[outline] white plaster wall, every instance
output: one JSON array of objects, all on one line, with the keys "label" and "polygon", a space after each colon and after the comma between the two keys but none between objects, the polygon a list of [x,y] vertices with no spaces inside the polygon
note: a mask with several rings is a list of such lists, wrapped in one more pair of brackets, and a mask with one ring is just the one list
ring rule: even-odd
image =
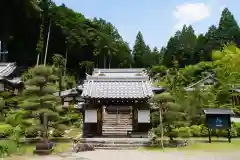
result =
[{"label": "white plaster wall", "polygon": [[150,110],[138,110],[138,123],[150,123]]},{"label": "white plaster wall", "polygon": [[0,91],[4,91],[4,84],[2,83],[0,83]]},{"label": "white plaster wall", "polygon": [[97,110],[85,110],[85,115],[84,122],[87,123],[97,123]]}]

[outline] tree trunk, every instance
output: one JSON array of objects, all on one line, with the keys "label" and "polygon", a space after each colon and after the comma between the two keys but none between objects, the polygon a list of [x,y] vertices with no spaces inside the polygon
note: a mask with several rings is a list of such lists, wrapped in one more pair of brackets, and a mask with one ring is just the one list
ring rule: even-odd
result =
[{"label": "tree trunk", "polygon": [[48,129],[48,122],[46,113],[44,113],[43,116],[43,121],[44,131],[44,135],[43,136],[44,140],[47,140],[48,138],[48,131],[47,133]]},{"label": "tree trunk", "polygon": [[48,32],[46,45],[45,52],[44,61],[44,65],[46,65],[47,54],[48,50],[49,41],[51,29],[51,21],[50,19],[49,25]]},{"label": "tree trunk", "polygon": [[36,65],[37,67],[39,65],[39,61],[40,55],[38,52]]},{"label": "tree trunk", "polygon": [[161,106],[159,106],[159,114],[160,118],[159,116],[160,120],[161,134],[161,145],[162,149],[164,149],[163,140],[163,135],[164,133],[163,128],[162,117],[162,113]]},{"label": "tree trunk", "polygon": [[104,70],[106,67],[106,57],[104,52]]},{"label": "tree trunk", "polygon": [[64,70],[64,78],[66,75],[66,71],[67,61],[68,51],[66,46],[66,49],[65,59]]},{"label": "tree trunk", "polygon": [[109,64],[108,65],[110,66],[108,66],[110,70],[111,66],[112,56],[113,55],[109,54]]}]

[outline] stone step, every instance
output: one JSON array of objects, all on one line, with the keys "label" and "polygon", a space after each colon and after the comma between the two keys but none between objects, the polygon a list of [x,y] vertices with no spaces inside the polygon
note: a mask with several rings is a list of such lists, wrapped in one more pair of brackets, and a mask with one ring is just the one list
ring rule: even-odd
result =
[{"label": "stone step", "polygon": [[118,120],[116,119],[123,120],[132,120],[132,118],[118,118],[114,117],[112,118],[108,117],[104,117],[103,120]]},{"label": "stone step", "polygon": [[103,125],[102,128],[103,130],[107,130],[110,129],[108,130],[117,129],[131,129],[134,127],[130,126],[107,126]]},{"label": "stone step", "polygon": [[108,115],[110,114],[103,114],[103,117],[118,117],[116,116],[121,117],[133,117],[130,115],[123,115],[119,114],[121,115],[114,114]]},{"label": "stone step", "polygon": [[118,120],[116,119],[121,120],[130,121],[128,120],[132,121],[132,119],[124,118],[103,118],[103,120]]},{"label": "stone step", "polygon": [[119,121],[115,120],[105,120],[101,122],[105,123],[103,122],[109,123],[113,123],[114,124],[118,123],[125,124],[132,123],[132,121],[127,121],[117,120]]},{"label": "stone step", "polygon": [[151,138],[79,138],[79,141],[83,143],[92,143],[97,144],[101,143],[108,144],[150,144],[151,142]]},{"label": "stone step", "polygon": [[110,137],[115,138],[116,137],[120,137],[125,138],[123,137],[128,137],[128,136],[127,132],[119,133],[121,132],[114,132],[116,133],[112,132],[102,132],[102,136],[105,137]]},{"label": "stone step", "polygon": [[118,127],[114,126],[102,126],[102,130],[132,130],[133,127],[129,126],[125,127],[126,126],[116,126]]},{"label": "stone step", "polygon": [[120,122],[112,121],[103,121],[103,126],[104,124],[109,125],[124,125],[122,126],[127,125],[132,125],[132,123],[130,122],[124,122],[118,121]]},{"label": "stone step", "polygon": [[103,124],[102,127],[105,128],[103,127],[110,128],[132,128],[132,125],[130,124]]},{"label": "stone step", "polygon": [[125,116],[117,115],[119,116],[115,115],[110,115],[112,116],[107,115],[103,115],[104,118],[108,117],[109,118],[114,118],[118,117],[123,118],[131,118],[131,116]]},{"label": "stone step", "polygon": [[113,144],[115,143],[111,144],[106,144],[96,143],[92,143],[93,146],[98,147],[139,147],[146,146],[149,144]]},{"label": "stone step", "polygon": [[109,118],[117,118],[115,117],[124,118],[131,118],[131,116],[120,115],[116,116],[118,115],[103,115],[104,118],[108,117]]},{"label": "stone step", "polygon": [[125,120],[133,120],[130,118],[123,118],[109,117],[104,117],[103,120],[118,120],[116,119]]},{"label": "stone step", "polygon": [[136,149],[140,147],[150,146],[152,144],[91,144],[93,145],[95,149],[127,149],[125,150],[130,149]]},{"label": "stone step", "polygon": [[128,130],[102,130],[102,134],[106,134],[104,133],[111,134],[127,134]]},{"label": "stone step", "polygon": [[119,116],[113,115],[115,116],[109,116],[103,115],[103,118],[118,118],[116,117],[121,118],[133,118],[130,116]]},{"label": "stone step", "polygon": [[105,130],[107,129],[102,129],[102,132],[104,133],[115,132],[113,133],[117,132],[115,133],[121,133],[119,132],[125,133],[133,130],[131,129],[118,129],[112,128],[114,129],[109,129]]}]

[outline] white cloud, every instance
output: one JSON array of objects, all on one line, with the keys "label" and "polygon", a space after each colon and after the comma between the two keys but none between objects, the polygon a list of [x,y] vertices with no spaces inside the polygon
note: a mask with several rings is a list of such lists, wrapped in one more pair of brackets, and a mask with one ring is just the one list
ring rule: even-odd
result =
[{"label": "white cloud", "polygon": [[194,23],[205,19],[209,17],[211,12],[211,6],[204,3],[185,3],[175,7],[177,8],[175,10],[173,13],[174,16],[177,20],[177,22],[175,26],[176,29],[179,29],[185,24],[189,25]]}]

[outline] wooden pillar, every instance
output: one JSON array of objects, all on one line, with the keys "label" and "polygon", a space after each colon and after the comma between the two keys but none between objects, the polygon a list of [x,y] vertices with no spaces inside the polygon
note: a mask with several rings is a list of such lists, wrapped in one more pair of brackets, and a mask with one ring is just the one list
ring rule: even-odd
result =
[{"label": "wooden pillar", "polygon": [[97,132],[98,136],[101,136],[102,134],[102,128],[103,114],[102,115],[103,110],[103,106],[101,104],[98,108],[97,113],[97,120],[98,118],[97,123]]},{"label": "wooden pillar", "polygon": [[137,116],[137,108],[134,104],[132,107],[132,123],[133,133],[135,130],[136,132],[138,127]]},{"label": "wooden pillar", "polygon": [[208,131],[209,143],[211,143],[211,130],[212,129],[208,128]]},{"label": "wooden pillar", "polygon": [[228,142],[231,143],[231,129],[228,129]]}]

